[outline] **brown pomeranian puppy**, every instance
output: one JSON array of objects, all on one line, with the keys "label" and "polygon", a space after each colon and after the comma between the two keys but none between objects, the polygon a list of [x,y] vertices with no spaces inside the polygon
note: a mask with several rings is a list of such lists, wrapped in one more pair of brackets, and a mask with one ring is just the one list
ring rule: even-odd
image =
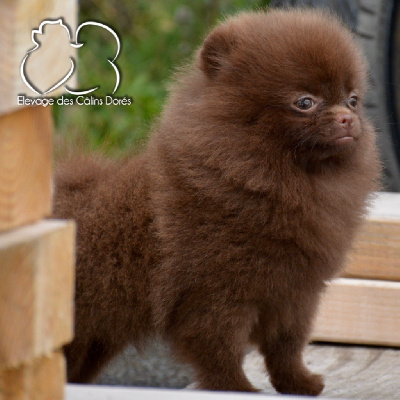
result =
[{"label": "brown pomeranian puppy", "polygon": [[342,267],[356,231],[362,220],[370,192],[377,188],[380,166],[375,145],[375,131],[365,117],[362,106],[366,83],[366,64],[351,33],[331,15],[318,11],[285,10],[239,14],[220,25],[209,35],[196,55],[194,63],[178,76],[162,115],[143,154],[121,163],[92,158],[69,159],[59,166],[56,179],[55,216],[77,220],[76,337],[66,349],[69,382],[86,382],[92,379],[106,362],[130,342],[140,348],[153,335],[160,335],[167,340],[178,359],[193,365],[199,388],[214,390],[256,391],[243,373],[242,362],[247,343],[256,344],[263,356],[272,383],[278,392],[317,395],[324,387],[322,377],[311,373],[302,362],[302,350],[307,343],[320,295],[326,284]]}]

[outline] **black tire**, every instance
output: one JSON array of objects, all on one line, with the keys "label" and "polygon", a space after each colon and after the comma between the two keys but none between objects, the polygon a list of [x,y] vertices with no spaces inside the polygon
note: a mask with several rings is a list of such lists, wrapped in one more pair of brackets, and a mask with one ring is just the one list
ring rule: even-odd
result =
[{"label": "black tire", "polygon": [[396,139],[399,135],[399,129],[394,112],[395,98],[394,100],[392,70],[393,60],[391,46],[393,21],[395,21],[394,6],[395,0],[360,0],[357,30],[358,35],[370,65],[371,85],[366,101],[367,112],[381,133],[379,137],[379,144],[385,169],[385,191],[400,191],[400,172],[399,168],[400,154],[396,154]]},{"label": "black tire", "polygon": [[354,32],[357,27],[358,6],[357,1],[351,0],[272,0],[270,3],[271,6],[278,7],[286,7],[290,6],[294,7],[317,7],[330,9],[335,11],[346,23]]},{"label": "black tire", "polygon": [[400,2],[397,0],[392,0],[392,6],[389,10],[390,20],[391,18],[389,37],[388,77],[387,82],[388,107],[390,126],[392,130],[392,138],[398,165],[400,165]]},{"label": "black tire", "polygon": [[367,58],[370,66],[370,88],[365,103],[367,113],[380,132],[378,142],[384,167],[384,191],[400,191],[400,87],[400,7],[397,0],[271,0],[271,6],[321,7],[333,10],[341,17],[358,36]]}]

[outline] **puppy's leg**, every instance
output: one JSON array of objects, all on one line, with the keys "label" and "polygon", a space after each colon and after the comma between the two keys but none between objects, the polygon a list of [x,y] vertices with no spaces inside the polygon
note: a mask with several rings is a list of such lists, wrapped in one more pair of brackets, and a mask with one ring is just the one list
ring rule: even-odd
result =
[{"label": "puppy's leg", "polygon": [[314,313],[310,308],[306,310],[303,308],[296,310],[297,314],[293,316],[292,323],[284,327],[278,324],[277,330],[272,334],[267,334],[269,328],[267,319],[260,318],[260,324],[258,328],[257,339],[261,352],[264,356],[267,369],[270,375],[270,380],[272,384],[278,392],[286,394],[313,395],[319,395],[322,391],[324,387],[323,378],[321,375],[311,373],[304,364],[302,356],[302,352],[308,341],[311,324],[311,320]]},{"label": "puppy's leg", "polygon": [[197,387],[204,390],[258,392],[250,383],[244,373],[242,366],[244,352],[253,321],[249,316],[249,312],[233,310],[224,315],[211,311],[205,315],[194,314],[184,318],[180,318],[179,324],[173,327],[172,342],[172,348],[175,354],[184,362],[191,364],[195,370],[197,381]]},{"label": "puppy's leg", "polygon": [[85,342],[80,342],[75,340],[65,348],[65,353],[67,360],[67,381],[73,383],[89,383],[99,374],[102,368],[120,349],[113,348],[111,345],[107,345],[103,342],[97,340],[93,340]]},{"label": "puppy's leg", "polygon": [[275,340],[270,340],[268,345],[263,350],[266,360],[266,365],[270,375],[270,379],[272,384],[278,392],[288,394],[311,395],[319,395],[322,391],[324,387],[323,378],[321,375],[311,373],[305,366],[302,359],[302,351],[304,347],[304,339],[294,332],[290,331],[286,331],[281,333]]}]

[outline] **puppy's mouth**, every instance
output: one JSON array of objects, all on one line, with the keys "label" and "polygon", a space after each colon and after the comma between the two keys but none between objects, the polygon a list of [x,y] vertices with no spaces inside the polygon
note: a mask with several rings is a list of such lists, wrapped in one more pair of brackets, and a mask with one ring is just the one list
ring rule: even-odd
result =
[{"label": "puppy's mouth", "polygon": [[322,147],[320,147],[323,157],[323,158],[337,155],[348,152],[353,150],[357,141],[357,135],[350,132],[341,132],[336,134],[329,137],[325,137],[321,142]]},{"label": "puppy's mouth", "polygon": [[334,138],[333,138],[332,142],[333,144],[343,146],[351,144],[355,142],[355,137],[351,135],[347,134],[346,135],[338,136]]}]

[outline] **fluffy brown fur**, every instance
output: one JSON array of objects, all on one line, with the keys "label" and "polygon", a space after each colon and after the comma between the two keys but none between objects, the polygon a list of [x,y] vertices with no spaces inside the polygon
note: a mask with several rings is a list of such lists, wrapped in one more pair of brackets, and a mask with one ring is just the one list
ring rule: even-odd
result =
[{"label": "fluffy brown fur", "polygon": [[86,382],[93,378],[104,364],[128,343],[140,346],[153,335],[162,335],[170,344],[175,355],[194,367],[199,385],[202,389],[254,391],[241,368],[244,352],[248,342],[256,344],[263,355],[272,384],[279,392],[318,395],[324,387],[322,377],[311,373],[303,364],[302,351],[308,340],[313,317],[324,286],[342,267],[357,228],[361,223],[370,192],[376,189],[380,168],[376,151],[374,130],[365,118],[361,103],[365,90],[365,62],[350,32],[332,16],[320,12],[287,10],[239,14],[219,26],[207,37],[192,66],[179,75],[159,122],[144,153],[123,163],[85,158],[66,161],[59,168],[56,179],[55,216],[76,219],[78,226],[78,245],[76,304],[76,337],[67,350],[69,382]]}]

